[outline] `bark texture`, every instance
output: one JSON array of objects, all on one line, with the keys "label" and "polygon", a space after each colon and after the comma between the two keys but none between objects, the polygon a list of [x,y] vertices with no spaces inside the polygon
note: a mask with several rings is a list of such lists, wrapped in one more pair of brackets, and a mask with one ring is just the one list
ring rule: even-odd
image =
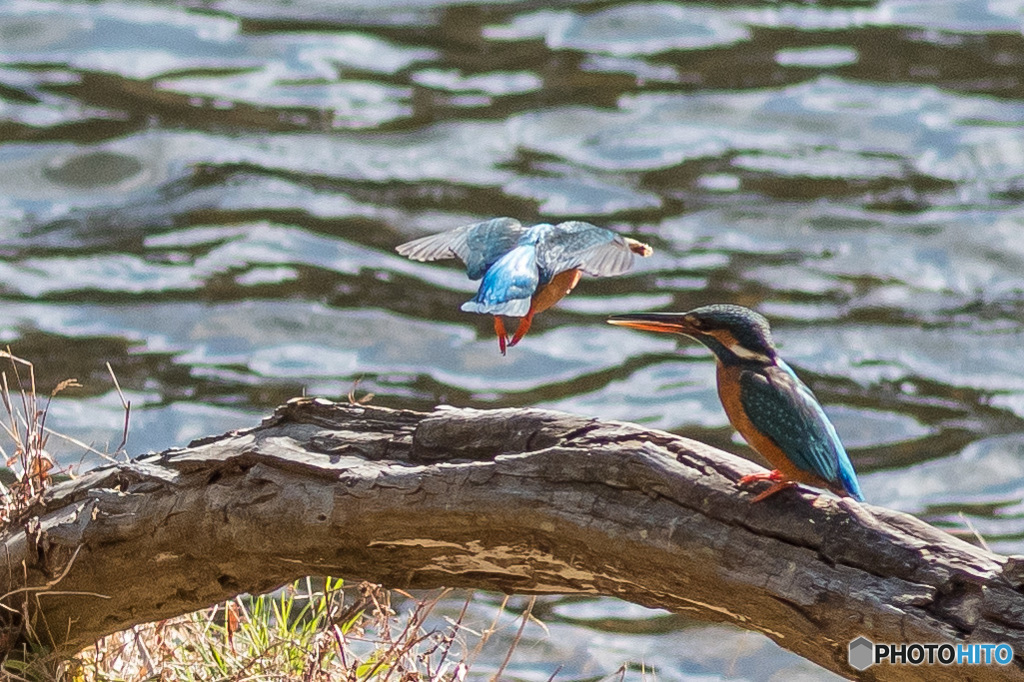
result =
[{"label": "bark texture", "polygon": [[[479,410],[440,408],[429,414],[300,398],[281,407],[258,427],[204,440],[124,464],[100,469],[51,489],[29,519],[2,534],[8,605],[28,612],[32,630],[67,656],[110,632],[210,605],[242,592],[260,593],[304,575],[323,574],[375,581],[392,588],[475,587],[509,592],[602,594],[763,632],[782,646],[841,674],[868,679],[1024,679],[1024,559],[987,553],[907,515],[799,488],[751,505],[752,492],[734,482],[760,468],[743,459],[668,433],[537,409]],[[847,665],[847,644],[861,634],[876,642],[1007,642],[1018,655],[1008,667],[876,666],[858,674]]]}]

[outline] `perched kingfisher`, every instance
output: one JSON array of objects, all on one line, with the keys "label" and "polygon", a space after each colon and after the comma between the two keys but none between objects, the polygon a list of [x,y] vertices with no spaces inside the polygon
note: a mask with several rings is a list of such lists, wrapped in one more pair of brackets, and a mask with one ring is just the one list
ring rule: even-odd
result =
[{"label": "perched kingfisher", "polygon": [[[595,276],[619,275],[631,269],[634,254],[646,257],[653,252],[649,246],[606,229],[579,221],[567,221],[557,225],[545,224],[525,227],[516,219],[504,217],[468,225],[401,244],[396,249],[399,254],[420,262],[457,257],[466,264],[466,272],[471,280],[482,280],[476,296],[461,306],[464,311],[494,315],[495,330],[503,356],[507,346],[515,346],[529,330],[534,315],[548,309],[574,289],[583,273]],[[515,333],[509,341],[501,316],[521,318]]]},{"label": "perched kingfisher", "polygon": [[755,503],[801,481],[863,502],[863,497],[851,462],[834,428],[811,391],[779,356],[772,340],[768,321],[761,315],[747,308],[735,305],[709,305],[684,313],[653,313],[618,315],[609,318],[608,323],[645,330],[683,334],[703,343],[716,356],[718,393],[730,422],[751,446],[776,468],[771,472],[746,475],[739,480],[740,484],[769,479],[774,484],[753,498]]}]

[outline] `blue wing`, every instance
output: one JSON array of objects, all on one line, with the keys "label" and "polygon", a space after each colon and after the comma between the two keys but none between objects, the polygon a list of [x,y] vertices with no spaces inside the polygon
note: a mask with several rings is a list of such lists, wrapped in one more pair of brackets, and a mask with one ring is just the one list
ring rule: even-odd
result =
[{"label": "blue wing", "polygon": [[476,296],[461,306],[464,311],[523,318],[529,310],[531,299],[539,283],[539,275],[536,256],[537,250],[533,243],[516,247],[500,258],[487,270]]},{"label": "blue wing", "polygon": [[460,227],[444,232],[424,237],[399,245],[396,249],[399,254],[418,261],[429,261],[457,257],[466,264],[467,275],[473,280],[480,279],[491,265],[516,246],[517,242],[526,230],[518,220],[506,217],[493,219]]},{"label": "blue wing", "polygon": [[580,221],[566,221],[540,234],[538,262],[543,279],[548,280],[561,272],[575,268],[594,276],[609,276],[621,274],[629,270],[633,262],[633,252],[623,237],[615,232]]},{"label": "blue wing", "polygon": [[810,390],[783,361],[779,360],[777,365],[758,372],[745,371],[740,374],[740,399],[747,416],[755,427],[770,438],[799,469],[812,473],[844,490],[857,500],[863,500],[858,481],[848,456],[834,428]]}]

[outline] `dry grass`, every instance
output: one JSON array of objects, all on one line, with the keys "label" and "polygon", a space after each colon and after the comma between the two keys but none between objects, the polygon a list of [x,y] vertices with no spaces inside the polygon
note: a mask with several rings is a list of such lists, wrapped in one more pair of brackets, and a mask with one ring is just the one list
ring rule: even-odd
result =
[{"label": "dry grass", "polygon": [[80,386],[75,378],[61,381],[50,393],[44,402],[40,401],[36,390],[35,371],[32,363],[14,355],[9,348],[0,352],[0,361],[7,360],[10,366],[0,374],[0,395],[5,413],[0,420],[3,438],[0,442],[0,453],[15,479],[7,485],[0,483],[0,524],[10,523],[36,502],[51,480],[55,463],[46,448],[50,433],[46,426],[46,417],[51,398],[66,389]]},{"label": "dry grass", "polygon": [[[346,596],[341,580],[326,579],[317,588],[309,578],[299,581],[276,594],[236,599],[214,608],[134,628],[106,637],[87,649],[61,673],[63,678],[77,682],[137,682],[163,680],[320,682],[330,680],[350,682],[463,682],[475,654],[494,630],[473,634],[462,625],[469,599],[456,619],[433,619],[444,624],[439,628],[428,627],[428,616],[449,592],[443,591],[433,597],[407,602],[402,615],[391,608],[391,592],[364,582]],[[467,635],[479,641],[471,652]]]},{"label": "dry grass", "polygon": [[[47,414],[52,398],[64,390],[80,386],[74,378],[62,381],[41,400],[37,392],[34,364],[13,354],[9,348],[0,352],[0,401],[3,409],[0,413],[0,455],[7,470],[0,484],[0,529],[10,525],[24,523],[27,512],[37,503],[56,475],[64,473],[56,468],[54,460],[46,449],[51,432],[46,426]],[[37,641],[33,631],[26,624],[31,621],[27,616],[32,594],[50,588],[64,577],[62,573],[51,583],[38,587],[20,587],[0,596],[0,651],[8,652],[20,637],[23,642]],[[0,675],[5,679],[20,679],[9,666],[10,658],[6,657],[0,666]],[[26,642],[16,653],[24,661],[34,656]],[[77,555],[77,550],[68,565],[68,569]]]}]

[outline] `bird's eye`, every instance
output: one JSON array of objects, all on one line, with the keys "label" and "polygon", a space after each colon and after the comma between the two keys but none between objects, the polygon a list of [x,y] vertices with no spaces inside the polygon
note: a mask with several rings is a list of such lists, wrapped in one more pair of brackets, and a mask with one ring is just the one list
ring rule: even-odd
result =
[{"label": "bird's eye", "polygon": [[704,329],[706,325],[702,319],[692,316],[688,316],[686,319],[687,323],[692,327],[696,329]]}]

